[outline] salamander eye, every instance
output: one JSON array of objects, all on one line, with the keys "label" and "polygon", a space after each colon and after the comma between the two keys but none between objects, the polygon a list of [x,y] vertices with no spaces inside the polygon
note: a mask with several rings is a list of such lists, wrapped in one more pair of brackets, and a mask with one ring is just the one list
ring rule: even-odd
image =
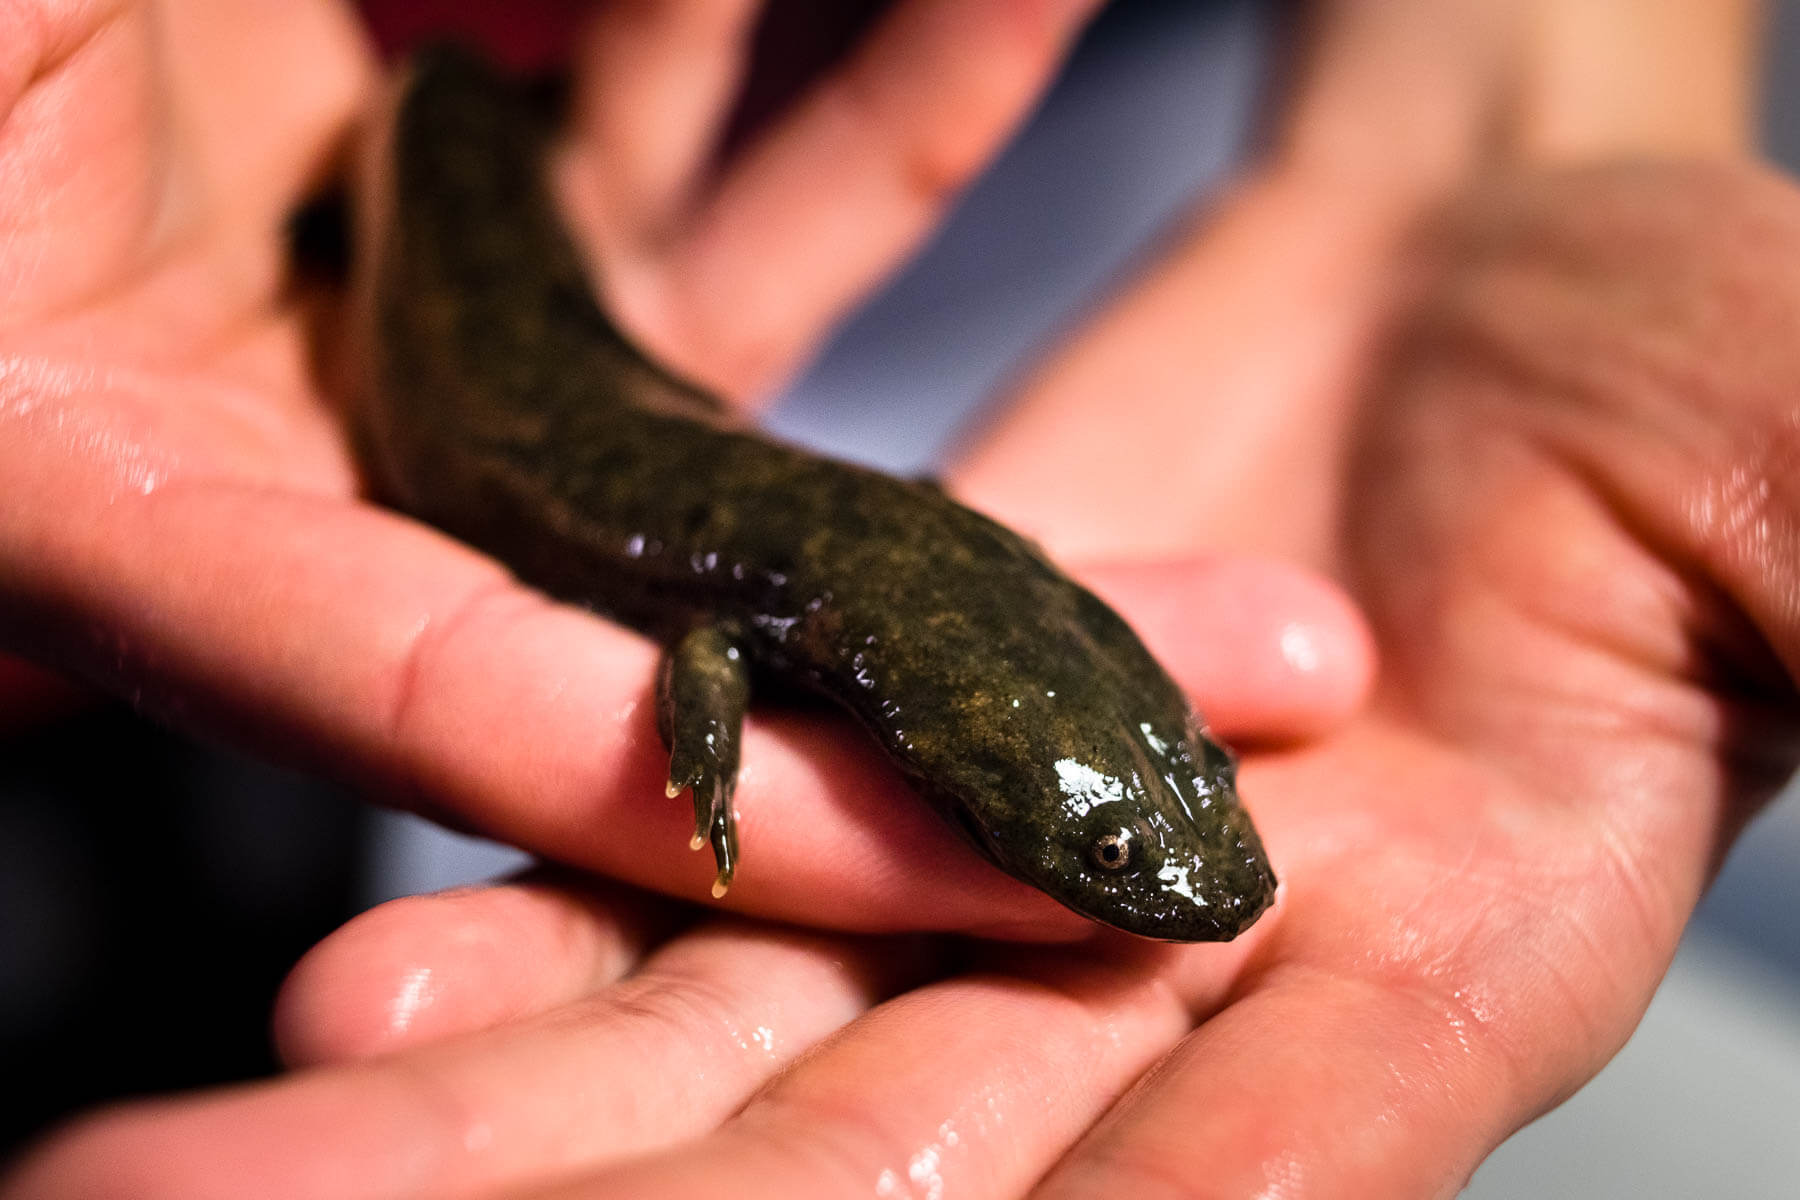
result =
[{"label": "salamander eye", "polygon": [[1088,860],[1095,869],[1107,874],[1117,874],[1128,870],[1132,865],[1137,840],[1134,831],[1126,828],[1101,834],[1088,848]]}]

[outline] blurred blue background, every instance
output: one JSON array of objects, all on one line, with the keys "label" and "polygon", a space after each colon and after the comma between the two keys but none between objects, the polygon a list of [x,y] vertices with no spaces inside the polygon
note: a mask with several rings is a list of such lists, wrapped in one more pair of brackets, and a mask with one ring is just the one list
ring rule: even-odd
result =
[{"label": "blurred blue background", "polygon": [[[524,861],[516,852],[442,832],[408,817],[369,813],[332,786],[148,730],[124,713],[105,711],[21,741],[0,762],[0,1075],[46,1081],[50,1103],[0,1123],[0,1149],[62,1107],[114,1093],[176,1086],[270,1069],[263,1032],[268,994],[294,956],[349,911],[388,897],[492,876]],[[850,321],[776,409],[772,424],[787,437],[902,471],[929,468],[975,408],[1148,253],[1159,230],[1217,185],[1244,154],[1263,104],[1279,6],[1248,0],[1119,0],[1095,26],[1036,119],[914,264]],[[1702,909],[1642,1028],[1621,1057],[1575,1099],[1505,1144],[1469,1185],[1469,1197],[1800,1196],[1800,858],[1800,798],[1789,792],[1746,835]],[[1765,133],[1773,156],[1800,166],[1800,70],[1800,9],[1776,4]],[[129,1062],[109,1075],[82,1075],[80,1057]]]}]

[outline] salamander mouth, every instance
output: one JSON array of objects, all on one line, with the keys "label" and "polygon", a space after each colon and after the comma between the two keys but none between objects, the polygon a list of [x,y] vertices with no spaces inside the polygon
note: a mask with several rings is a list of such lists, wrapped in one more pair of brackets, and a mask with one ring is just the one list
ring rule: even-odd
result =
[{"label": "salamander mouth", "polygon": [[1194,861],[1189,869],[1142,872],[1127,879],[1094,878],[1079,893],[1057,896],[1066,906],[1092,920],[1140,937],[1172,943],[1227,942],[1247,931],[1273,905],[1277,880],[1265,861],[1258,857],[1243,861],[1240,871]]}]

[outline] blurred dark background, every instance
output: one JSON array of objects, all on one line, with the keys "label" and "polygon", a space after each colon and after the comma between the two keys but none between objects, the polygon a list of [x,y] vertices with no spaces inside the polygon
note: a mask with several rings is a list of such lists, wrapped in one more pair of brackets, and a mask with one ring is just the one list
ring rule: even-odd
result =
[{"label": "blurred dark background", "polygon": [[303,951],[352,914],[362,868],[366,809],[333,785],[169,733],[113,703],[0,742],[0,1079],[0,1152],[67,1111],[110,1097],[202,1085],[271,1071],[267,1016],[276,986]]}]

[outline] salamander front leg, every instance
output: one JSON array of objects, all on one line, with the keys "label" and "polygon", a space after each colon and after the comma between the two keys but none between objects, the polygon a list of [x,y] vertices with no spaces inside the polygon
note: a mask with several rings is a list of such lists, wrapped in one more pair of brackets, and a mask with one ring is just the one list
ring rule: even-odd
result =
[{"label": "salamander front leg", "polygon": [[731,803],[738,769],[742,725],[749,694],[749,666],[742,652],[723,629],[703,626],[687,634],[667,652],[660,671],[657,692],[659,730],[671,754],[667,793],[672,798],[691,788],[696,822],[692,848],[699,849],[710,839],[719,869],[712,890],[715,899],[724,895],[732,880],[739,851]]}]

